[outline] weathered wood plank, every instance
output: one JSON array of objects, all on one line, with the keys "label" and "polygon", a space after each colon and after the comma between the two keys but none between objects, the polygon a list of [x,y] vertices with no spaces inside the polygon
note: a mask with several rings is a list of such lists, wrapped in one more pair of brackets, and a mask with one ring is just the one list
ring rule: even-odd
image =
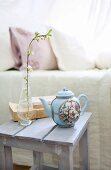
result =
[{"label": "weathered wood plank", "polygon": [[[59,170],[58,167],[58,166],[46,164],[43,165],[43,170]],[[73,170],[80,170],[77,168],[73,168]],[[30,170],[32,170],[31,168]],[[32,168],[33,168],[33,167],[32,166]]]},{"label": "weathered wood plank", "polygon": [[33,163],[36,168],[37,166],[37,170],[42,170],[43,168],[43,153],[41,152],[33,151]]},{"label": "weathered wood plank", "polygon": [[60,170],[57,168],[53,167],[43,166],[43,170]]},{"label": "weathered wood plank", "polygon": [[88,142],[87,131],[87,129],[80,140],[79,145],[80,159],[80,170],[90,170],[88,158]]},{"label": "weathered wood plank", "polygon": [[8,137],[6,141],[5,140],[5,145],[14,147],[24,149],[41,152],[54,153],[55,153],[55,148],[54,146],[56,145],[49,144],[45,144],[45,143],[41,141],[38,141],[34,140],[36,141],[32,140],[34,141],[26,139],[22,140],[23,139],[17,139],[14,137],[13,139],[11,138],[8,139]]},{"label": "weathered wood plank", "polygon": [[59,170],[73,170],[73,151],[72,147],[67,147],[63,146],[62,145],[60,154],[58,154],[59,168]]},{"label": "weathered wood plank", "polygon": [[28,170],[38,170],[37,166],[35,165],[34,165]]},{"label": "weathered wood plank", "polygon": [[6,169],[5,166],[5,156],[4,147],[2,143],[1,142],[0,140],[0,170],[5,170]]},{"label": "weathered wood plank", "polygon": [[13,168],[12,158],[12,154],[11,147],[5,146],[3,145],[1,141],[0,142],[0,170],[12,170]]},{"label": "weathered wood plank", "polygon": [[[53,165],[54,166],[50,165],[43,165],[43,170],[59,170],[58,167]],[[79,170],[81,169],[76,168],[73,168],[73,170]]]},{"label": "weathered wood plank", "polygon": [[66,128],[56,127],[49,135],[45,137],[43,141],[47,143],[58,144],[56,143],[63,145],[75,145],[79,140],[86,129],[88,123],[91,116],[91,113],[84,113],[75,124],[75,126],[70,128]]},{"label": "weathered wood plank", "polygon": [[0,125],[0,136],[5,136],[3,135],[7,136],[11,136],[15,134],[24,128],[23,126],[20,126],[18,122],[16,122],[10,121],[2,125]]},{"label": "weathered wood plank", "polygon": [[24,129],[15,135],[16,138],[26,139],[27,138],[33,140],[33,139],[36,140],[34,139],[38,140],[42,140],[46,134],[48,134],[55,125],[54,120],[53,122],[52,118],[42,118],[44,119],[39,119],[34,122],[29,126],[28,126]]},{"label": "weathered wood plank", "polygon": [[4,146],[5,157],[6,169],[7,170],[13,170],[13,165],[12,156],[12,152],[11,147],[8,146]]}]

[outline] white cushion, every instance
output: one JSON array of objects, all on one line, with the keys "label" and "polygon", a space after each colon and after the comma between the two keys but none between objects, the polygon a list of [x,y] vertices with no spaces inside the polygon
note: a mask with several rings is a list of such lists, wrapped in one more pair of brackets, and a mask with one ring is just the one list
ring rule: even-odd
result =
[{"label": "white cushion", "polygon": [[11,68],[14,67],[14,60],[12,56],[11,49],[10,45],[9,36],[8,32],[0,32],[0,71],[3,71]]},{"label": "white cushion", "polygon": [[100,33],[96,39],[95,46],[96,51],[95,49],[96,52],[97,50],[96,61],[96,67],[102,69],[106,69],[111,68],[111,26],[110,24],[106,24],[104,29],[101,31],[101,35]]},{"label": "white cushion", "polygon": [[111,68],[111,52],[104,52],[100,54],[99,53],[96,59],[96,67],[100,69],[106,69]]},{"label": "white cushion", "polygon": [[52,48],[54,52],[56,57],[57,57],[59,69],[64,70],[83,70],[90,69],[94,68],[95,64],[94,60],[93,58],[89,56],[88,52],[83,45],[77,38],[73,36],[58,30],[54,28],[52,28],[52,33],[51,42]]}]

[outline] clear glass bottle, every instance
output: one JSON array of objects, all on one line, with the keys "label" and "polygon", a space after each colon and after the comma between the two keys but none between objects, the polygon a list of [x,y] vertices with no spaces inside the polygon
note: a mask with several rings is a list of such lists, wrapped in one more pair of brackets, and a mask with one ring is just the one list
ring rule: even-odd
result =
[{"label": "clear glass bottle", "polygon": [[18,106],[17,115],[18,113],[19,121],[20,125],[25,126],[27,126],[31,124],[32,122],[31,118],[33,113],[33,107],[31,95],[30,88],[30,75],[29,71],[27,75],[27,70],[24,70],[23,73],[23,84],[21,92],[19,101]]}]

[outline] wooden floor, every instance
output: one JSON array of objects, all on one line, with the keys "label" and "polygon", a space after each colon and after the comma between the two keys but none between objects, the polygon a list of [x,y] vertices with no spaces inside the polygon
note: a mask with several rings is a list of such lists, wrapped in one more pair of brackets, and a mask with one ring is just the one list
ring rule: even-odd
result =
[{"label": "wooden floor", "polygon": [[14,170],[29,170],[30,167],[26,166],[15,165],[14,163]]},{"label": "wooden floor", "polygon": [[[29,170],[31,168],[27,166],[14,165],[14,170]],[[58,168],[53,168],[51,167],[49,168],[45,166],[44,168],[43,166],[43,170],[58,170]],[[74,170],[80,170],[78,168],[74,168]]]},{"label": "wooden floor", "polygon": [[[27,166],[14,165],[14,170],[29,170],[31,168]],[[58,170],[58,168],[54,168],[45,166],[43,166],[43,170]]]}]

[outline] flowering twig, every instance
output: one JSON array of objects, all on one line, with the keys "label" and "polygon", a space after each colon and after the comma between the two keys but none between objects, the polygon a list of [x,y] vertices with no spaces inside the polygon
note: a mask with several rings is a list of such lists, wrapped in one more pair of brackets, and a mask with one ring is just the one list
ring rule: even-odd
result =
[{"label": "flowering twig", "polygon": [[45,34],[41,34],[37,32],[35,32],[35,34],[34,39],[33,37],[29,44],[27,50],[27,58],[26,73],[26,78],[25,76],[26,84],[26,88],[27,86],[26,92],[27,98],[28,112],[29,114],[29,90],[28,92],[29,86],[29,72],[31,71],[31,67],[29,67],[29,61],[28,63],[29,59],[29,55],[30,57],[32,53],[32,45],[33,41],[35,41],[39,42],[40,38],[42,40],[48,39],[52,36],[51,35],[52,30],[51,29]]}]

